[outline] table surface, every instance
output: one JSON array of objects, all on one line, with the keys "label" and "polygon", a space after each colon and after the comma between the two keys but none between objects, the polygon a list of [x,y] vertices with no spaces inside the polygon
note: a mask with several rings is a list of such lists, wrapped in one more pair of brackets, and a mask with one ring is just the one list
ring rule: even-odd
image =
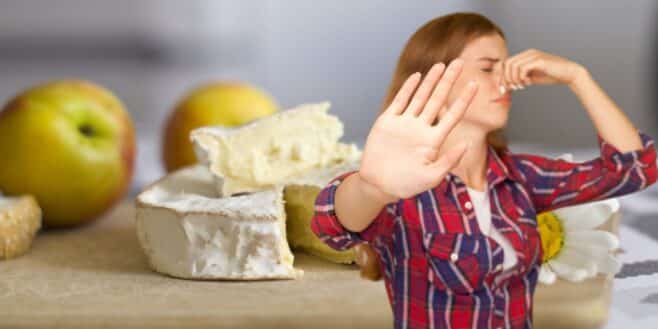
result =
[{"label": "table surface", "polygon": [[[136,236],[132,200],[126,200],[104,217],[89,225],[75,229],[40,232],[28,253],[18,258],[0,262],[0,328],[10,327],[112,328],[177,327],[196,328],[220,325],[225,328],[250,326],[254,327],[300,327],[391,328],[392,316],[382,281],[374,282],[360,279],[356,265],[337,265],[302,253],[296,253],[295,266],[305,270],[305,276],[299,280],[245,282],[233,281],[194,281],[173,278],[151,271]],[[658,183],[642,192],[620,198],[623,214],[619,232],[624,253],[619,258],[624,267],[612,286],[612,302],[606,328],[653,328],[658,320],[658,260],[655,255],[658,250]],[[639,271],[626,271],[626,265],[643,264]],[[544,290],[544,297],[547,293],[558,294],[555,290]]]},{"label": "table surface", "polygon": [[73,229],[43,231],[39,233],[28,253],[15,259],[0,262],[0,327],[41,327],[84,328],[99,327],[108,328],[177,327],[196,328],[214,326],[225,328],[265,327],[290,328],[391,328],[392,316],[382,281],[374,282],[361,279],[357,265],[334,264],[302,253],[295,253],[295,266],[305,271],[303,278],[296,280],[238,281],[199,281],[174,278],[151,271],[138,241],[134,225],[134,208],[131,200],[126,200],[113,209],[110,213],[89,225]]}]

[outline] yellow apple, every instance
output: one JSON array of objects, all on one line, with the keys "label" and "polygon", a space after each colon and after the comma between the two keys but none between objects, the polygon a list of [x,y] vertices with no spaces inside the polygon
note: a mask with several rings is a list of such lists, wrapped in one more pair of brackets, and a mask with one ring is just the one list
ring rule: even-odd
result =
[{"label": "yellow apple", "polygon": [[215,125],[229,127],[239,126],[255,119],[270,115],[278,111],[278,107],[273,98],[263,91],[246,83],[234,82],[216,82],[203,85],[194,89],[177,104],[166,122],[164,130],[164,137],[162,141],[162,153],[164,166],[168,173],[182,167],[196,163],[197,161],[189,135],[190,131],[198,127]]},{"label": "yellow apple", "polygon": [[88,81],[76,80],[61,80],[44,83],[23,91],[8,102],[0,113],[0,190],[9,195],[30,194],[35,196],[43,212],[43,224],[48,227],[68,227],[88,222],[106,212],[125,194],[132,180],[135,152],[135,138],[132,120],[119,99],[109,91]]}]

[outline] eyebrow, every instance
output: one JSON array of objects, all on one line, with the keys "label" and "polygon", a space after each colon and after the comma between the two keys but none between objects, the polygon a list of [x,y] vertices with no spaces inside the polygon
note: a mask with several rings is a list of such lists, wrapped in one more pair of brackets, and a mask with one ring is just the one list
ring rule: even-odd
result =
[{"label": "eyebrow", "polygon": [[483,57],[481,58],[479,58],[478,61],[484,60],[485,61],[493,62],[494,63],[500,61],[500,59],[499,58]]}]

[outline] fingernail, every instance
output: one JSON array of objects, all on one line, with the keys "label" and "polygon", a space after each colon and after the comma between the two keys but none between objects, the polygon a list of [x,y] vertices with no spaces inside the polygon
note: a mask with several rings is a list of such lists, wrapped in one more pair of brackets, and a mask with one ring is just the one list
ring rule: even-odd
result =
[{"label": "fingernail", "polygon": [[506,90],[505,86],[504,85],[500,85],[499,88],[499,90],[500,94],[504,94]]}]

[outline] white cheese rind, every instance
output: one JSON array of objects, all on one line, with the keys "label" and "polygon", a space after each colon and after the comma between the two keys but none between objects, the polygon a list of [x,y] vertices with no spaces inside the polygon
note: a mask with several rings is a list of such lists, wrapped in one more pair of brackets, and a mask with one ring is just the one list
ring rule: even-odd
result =
[{"label": "white cheese rind", "polygon": [[294,257],[286,241],[285,214],[282,199],[282,187],[233,197],[221,198],[217,196],[213,175],[202,164],[178,170],[157,182],[138,195],[136,221],[138,238],[154,270],[176,277],[195,279],[228,279],[247,280],[270,279],[293,279],[302,277],[304,271],[293,268]]},{"label": "white cheese rind", "polygon": [[258,119],[242,126],[231,128],[215,126],[197,128],[189,134],[194,145],[197,156],[222,181],[218,183],[221,195],[226,196],[272,188],[311,169],[326,167],[348,160],[358,159],[362,154],[355,144],[346,144],[337,142],[343,134],[343,125],[337,117],[327,113],[330,105],[328,102],[313,104],[305,104]]}]

